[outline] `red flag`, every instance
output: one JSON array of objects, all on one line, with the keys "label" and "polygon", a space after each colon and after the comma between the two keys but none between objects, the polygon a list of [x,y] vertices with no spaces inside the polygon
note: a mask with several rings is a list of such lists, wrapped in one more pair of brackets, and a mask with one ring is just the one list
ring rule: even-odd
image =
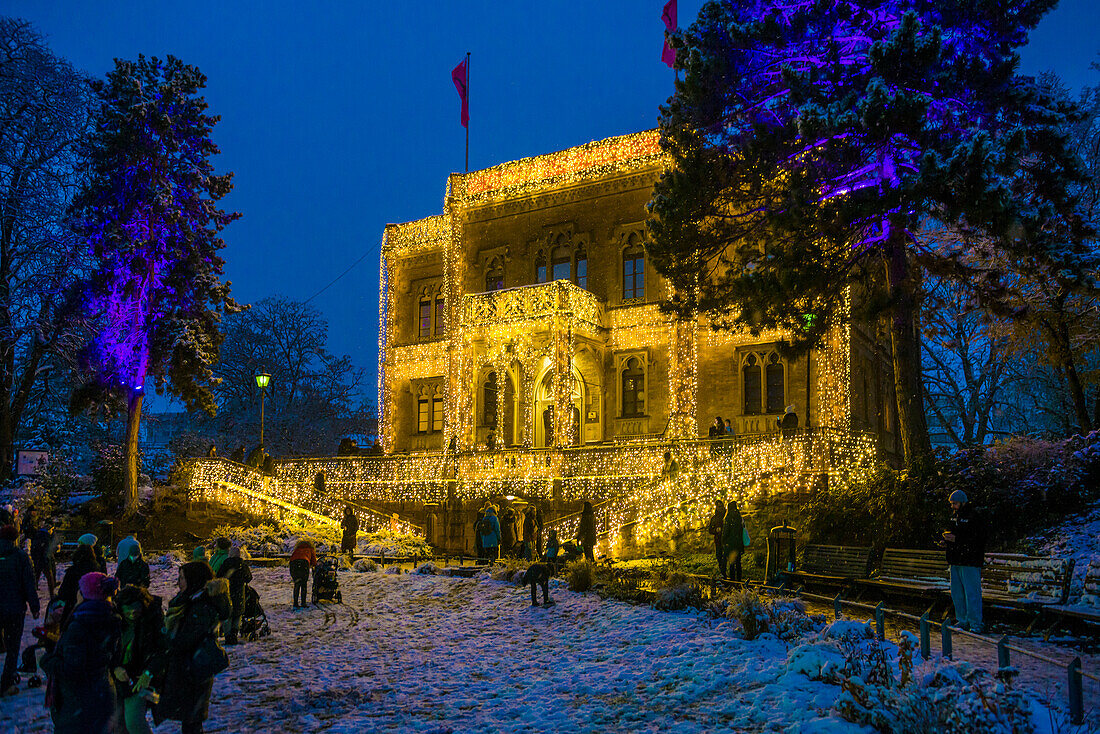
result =
[{"label": "red flag", "polygon": [[452,79],[460,97],[461,101],[461,115],[460,119],[463,126],[468,128],[469,115],[468,108],[468,90],[467,59],[463,59],[463,61],[452,70]]},{"label": "red flag", "polygon": [[667,34],[675,31],[677,27],[677,0],[670,0],[665,4],[661,17],[666,29],[666,34],[662,54],[662,61],[670,67],[674,66],[676,58],[676,51],[669,44]]}]

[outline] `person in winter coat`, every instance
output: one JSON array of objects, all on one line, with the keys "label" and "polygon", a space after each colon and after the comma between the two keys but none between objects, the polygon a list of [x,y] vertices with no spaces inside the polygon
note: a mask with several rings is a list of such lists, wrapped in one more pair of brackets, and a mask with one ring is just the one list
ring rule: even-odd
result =
[{"label": "person in winter coat", "polygon": [[5,696],[14,687],[17,663],[24,628],[25,612],[28,607],[36,619],[39,615],[40,607],[31,564],[25,553],[16,546],[18,532],[13,525],[5,525],[0,530],[0,641],[6,651],[0,683],[0,690]]},{"label": "person in winter coat", "polygon": [[204,721],[208,716],[214,677],[196,679],[191,673],[195,653],[209,636],[215,638],[221,621],[228,619],[232,611],[228,582],[223,578],[213,578],[209,565],[202,562],[190,562],[180,568],[178,583],[180,591],[169,603],[165,616],[166,649],[164,678],[159,702],[154,709],[154,722],[158,725],[164,720],[182,721],[182,734],[202,734]]},{"label": "person in winter coat", "polygon": [[33,505],[29,505],[25,512],[19,527],[19,537],[16,544],[21,547],[34,536],[39,526],[39,522],[36,509]]},{"label": "person in winter coat", "polygon": [[127,551],[128,555],[120,559],[115,575],[121,586],[136,586],[148,588],[150,584],[150,571],[148,563],[144,560],[140,543],[135,540],[122,549]]},{"label": "person in winter coat", "polygon": [[310,570],[316,566],[316,556],[313,544],[307,540],[301,540],[297,544],[290,558],[289,569],[293,585],[293,608],[308,607],[306,594]]},{"label": "person in winter coat", "polygon": [[537,559],[535,555],[535,547],[537,531],[536,520],[536,512],[534,506],[528,506],[524,512],[523,529],[524,557],[528,561]]},{"label": "person in winter coat", "polygon": [[47,695],[51,702],[51,712],[56,734],[114,734],[118,717],[116,690],[111,672],[117,660],[121,623],[110,600],[118,589],[117,580],[95,570],[80,577],[79,590],[84,600],[73,612],[54,650],[42,659],[41,666],[50,679]]},{"label": "person in winter coat", "polygon": [[232,544],[228,538],[224,537],[220,537],[216,539],[216,549],[209,559],[210,567],[216,577],[222,563],[228,558],[228,554]]},{"label": "person in winter coat", "polygon": [[499,518],[500,532],[500,557],[510,557],[516,542],[515,512],[511,507],[507,507]]},{"label": "person in winter coat", "polygon": [[743,581],[741,559],[745,547],[744,540],[744,524],[737,503],[731,499],[726,510],[722,538],[722,542],[727,559],[727,579],[731,576],[733,580],[739,583]]},{"label": "person in winter coat", "polygon": [[231,645],[237,644],[244,604],[244,588],[252,579],[252,573],[248,564],[242,556],[240,547],[235,546],[230,548],[228,558],[222,563],[217,575],[228,580],[232,608],[232,612],[226,632],[226,644]]},{"label": "person in winter coat", "polygon": [[557,531],[554,527],[549,530],[547,545],[545,551],[541,556],[543,562],[556,562],[559,552],[559,545]]},{"label": "person in winter coat", "polygon": [[480,559],[485,557],[485,551],[482,542],[480,529],[485,515],[486,506],[484,506],[477,511],[474,524],[474,540],[476,557]]},{"label": "person in winter coat", "polygon": [[941,534],[950,571],[952,601],[957,622],[960,627],[978,633],[983,631],[983,616],[981,578],[981,568],[984,564],[985,544],[985,527],[983,519],[970,505],[968,496],[961,490],[956,490],[948,497],[953,514],[949,521],[949,529]]},{"label": "person in winter coat", "polygon": [[501,527],[494,507],[491,505],[485,509],[485,515],[479,523],[477,529],[480,536],[485,557],[490,560],[496,560],[499,556],[499,548],[501,540]]},{"label": "person in winter coat", "polygon": [[56,553],[62,539],[62,535],[56,532],[52,524],[47,523],[40,526],[31,539],[30,548],[30,557],[34,570],[36,587],[40,576],[45,575],[50,598],[53,598],[57,584],[56,577]]},{"label": "person in winter coat", "polygon": [[591,502],[585,501],[583,505],[578,527],[578,542],[583,548],[585,557],[590,563],[594,563],[594,547],[596,543],[596,530],[594,512]]},{"label": "person in winter coat", "polygon": [[93,544],[80,542],[74,552],[72,562],[63,577],[57,594],[65,603],[62,627],[66,626],[77,605],[77,597],[80,579],[86,574],[94,572],[103,573],[94,554]]},{"label": "person in winter coat", "polygon": [[146,588],[134,585],[123,588],[116,597],[115,603],[122,620],[118,660],[113,672],[116,684],[125,734],[152,734],[146,717],[148,702],[145,694],[153,680],[154,670],[159,670],[165,645],[163,633],[163,615],[161,598],[150,594]]},{"label": "person in winter coat", "polygon": [[360,521],[352,509],[350,505],[345,505],[344,512],[341,522],[342,533],[341,540],[341,552],[349,554],[354,552],[356,545],[356,540],[360,525]]},{"label": "person in winter coat", "polygon": [[716,557],[722,579],[727,578],[727,557],[723,540],[724,525],[726,510],[724,503],[720,500],[715,500],[715,510],[708,524],[708,532],[712,535],[715,548]]}]

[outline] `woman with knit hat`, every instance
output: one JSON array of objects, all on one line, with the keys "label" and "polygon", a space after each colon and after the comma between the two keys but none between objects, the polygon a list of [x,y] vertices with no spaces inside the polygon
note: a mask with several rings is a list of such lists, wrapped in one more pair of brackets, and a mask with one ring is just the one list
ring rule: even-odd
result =
[{"label": "woman with knit hat", "polygon": [[194,561],[181,566],[178,579],[179,593],[170,601],[165,616],[165,628],[167,647],[163,688],[160,700],[153,712],[156,725],[167,719],[182,722],[182,734],[202,734],[203,723],[208,716],[213,683],[213,675],[197,679],[193,673],[195,653],[202,647],[217,646],[217,633],[220,623],[230,617],[232,608],[227,579],[214,577],[209,565],[204,561]]},{"label": "woman with knit hat", "polygon": [[62,625],[64,627],[76,606],[80,580],[87,574],[93,572],[105,573],[105,569],[101,568],[94,552],[93,548],[98,539],[90,533],[82,536],[79,540],[70,565],[63,577],[59,588],[58,595],[65,603]]},{"label": "woman with knit hat", "polygon": [[118,589],[118,580],[93,570],[79,577],[79,592],[83,600],[73,612],[55,649],[41,660],[41,667],[50,677],[48,695],[55,732],[59,734],[107,734],[114,732],[118,716],[115,684],[111,675],[121,630],[121,622],[113,607],[112,598]]}]

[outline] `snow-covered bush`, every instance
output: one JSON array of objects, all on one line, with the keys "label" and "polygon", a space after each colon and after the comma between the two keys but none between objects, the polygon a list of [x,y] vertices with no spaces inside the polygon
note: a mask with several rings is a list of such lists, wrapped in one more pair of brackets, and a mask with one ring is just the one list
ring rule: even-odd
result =
[{"label": "snow-covered bush", "polygon": [[384,572],[386,574],[396,574],[398,575],[402,573],[401,568],[396,566],[391,566],[386,568]]},{"label": "snow-covered bush", "polygon": [[587,591],[592,587],[594,574],[592,565],[586,559],[579,559],[570,562],[566,565],[565,570],[569,590],[576,592],[583,592]]},{"label": "snow-covered bush", "polygon": [[352,567],[357,572],[363,573],[366,572],[377,572],[379,567],[377,563],[374,560],[365,558],[356,560]]},{"label": "snow-covered bush", "polygon": [[441,571],[438,566],[431,562],[425,562],[415,568],[415,573],[429,575],[439,575]]},{"label": "snow-covered bush", "polygon": [[824,617],[820,615],[808,615],[801,600],[782,597],[778,598],[767,597],[752,589],[739,589],[701,606],[712,616],[740,621],[746,641],[754,639],[762,633],[768,632],[783,640],[793,641],[821,629],[824,623]]},{"label": "snow-covered bush", "polygon": [[682,572],[675,572],[663,577],[659,577],[655,585],[655,594],[654,607],[660,610],[669,611],[682,610],[690,607],[699,608],[703,607],[702,593],[700,587]]},{"label": "snow-covered bush", "polygon": [[[521,583],[523,574],[532,563],[522,559],[506,558],[494,562],[489,570],[490,576],[493,580]],[[520,580],[516,579],[518,573]]]}]

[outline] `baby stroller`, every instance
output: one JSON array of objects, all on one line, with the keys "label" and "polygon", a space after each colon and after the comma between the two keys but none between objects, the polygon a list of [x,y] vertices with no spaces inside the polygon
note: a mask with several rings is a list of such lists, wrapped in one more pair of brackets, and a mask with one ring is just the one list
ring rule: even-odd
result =
[{"label": "baby stroller", "polygon": [[250,586],[246,584],[244,588],[244,599],[239,634],[241,639],[247,641],[254,641],[260,638],[267,636],[271,633],[265,611],[260,603],[258,593]]},{"label": "baby stroller", "polygon": [[327,557],[320,560],[315,567],[313,573],[313,583],[312,600],[315,604],[320,601],[341,602],[342,598],[337,577],[338,561],[333,557]]}]

